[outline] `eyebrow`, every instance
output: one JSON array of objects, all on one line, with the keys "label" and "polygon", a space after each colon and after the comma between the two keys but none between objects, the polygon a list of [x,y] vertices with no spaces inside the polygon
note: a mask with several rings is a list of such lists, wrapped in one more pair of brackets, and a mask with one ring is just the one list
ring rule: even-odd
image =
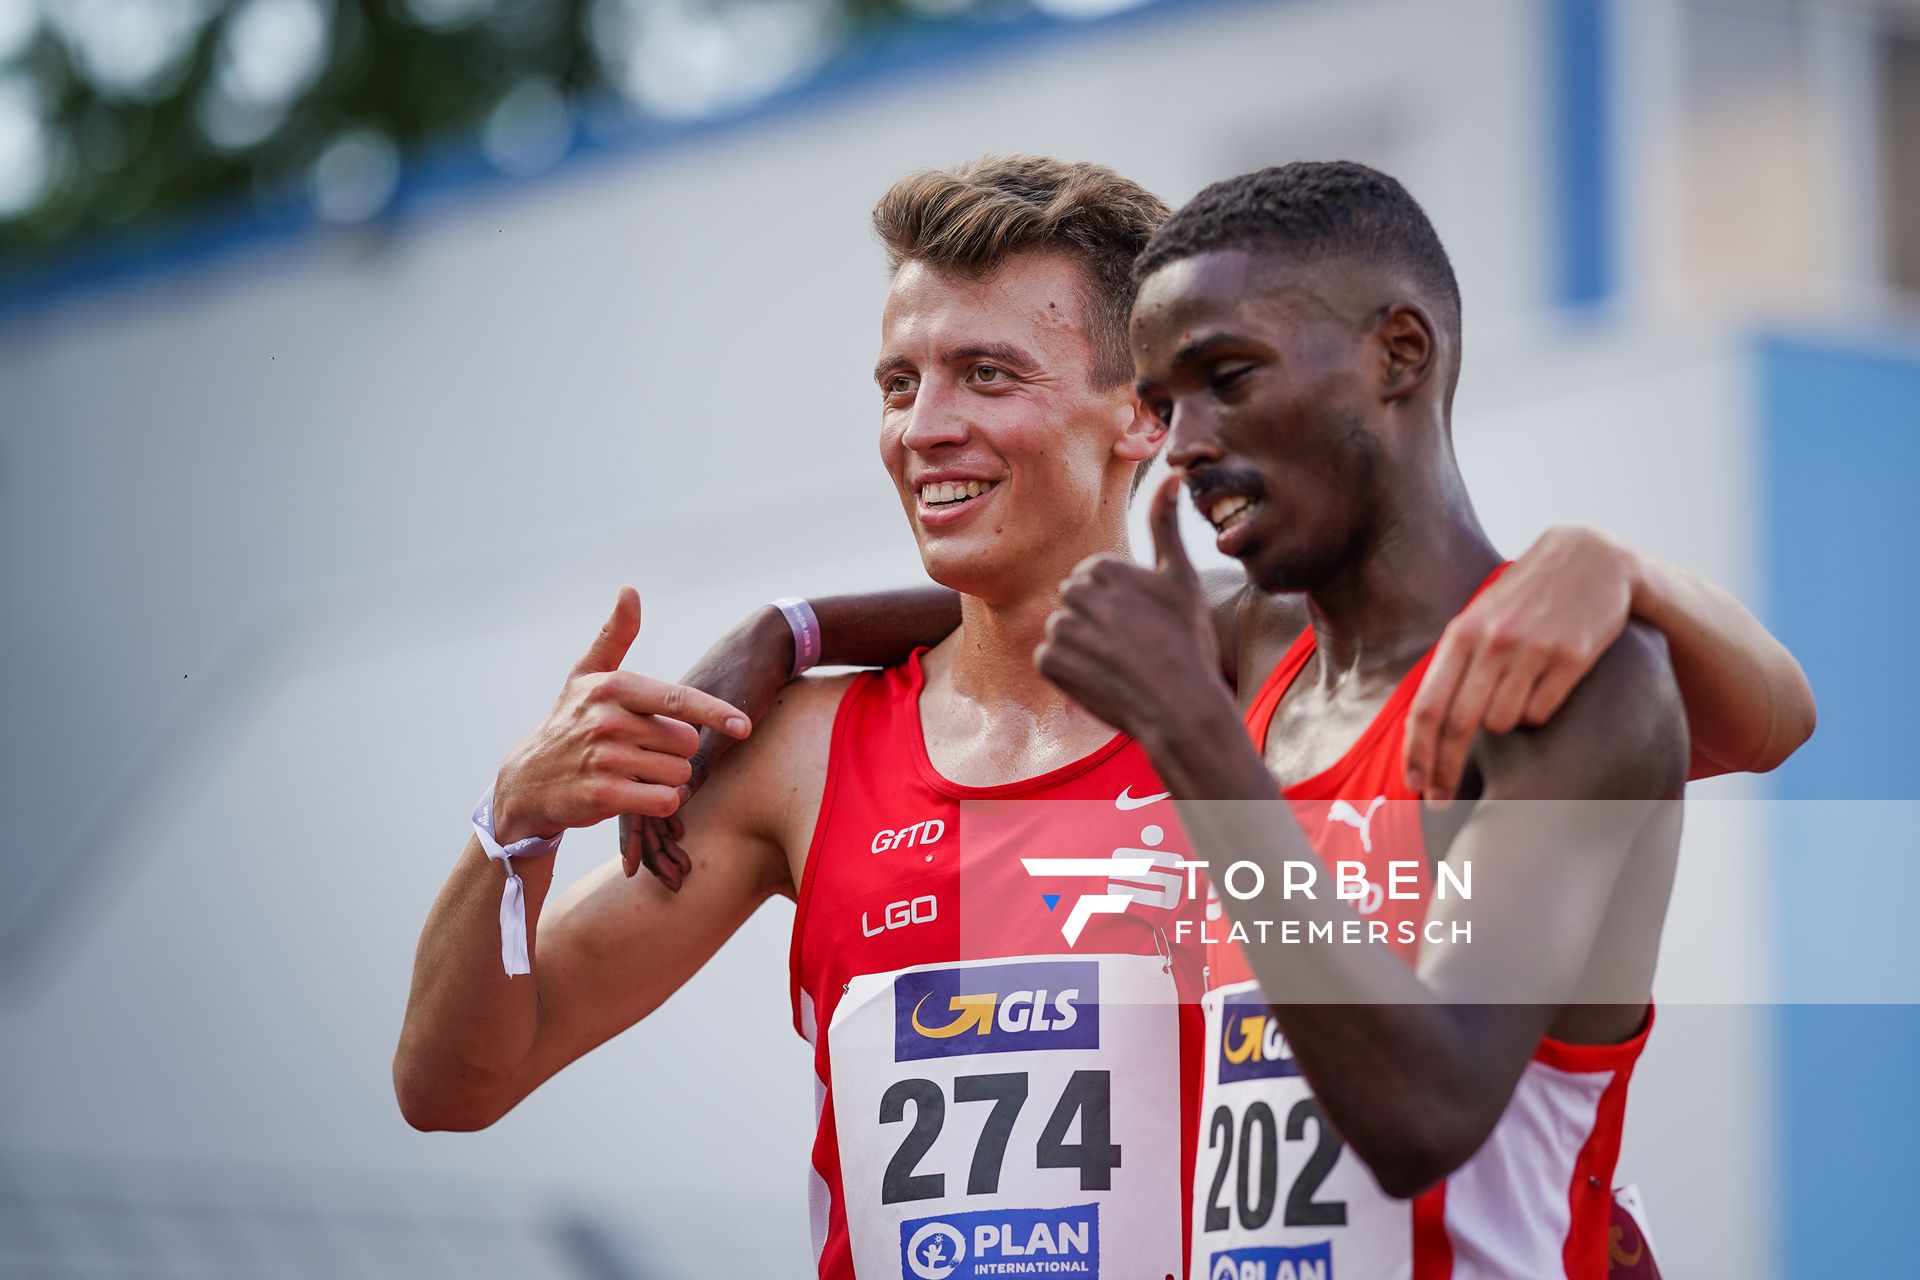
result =
[{"label": "eyebrow", "polygon": [[941,353],[941,361],[945,364],[956,364],[968,361],[983,360],[1010,365],[1020,369],[1030,370],[1037,367],[1037,360],[1024,349],[1010,343],[1000,342],[984,342],[965,345]]},{"label": "eyebrow", "polygon": [[1203,358],[1216,348],[1248,344],[1252,340],[1244,336],[1229,332],[1215,332],[1193,340],[1179,347],[1172,358],[1175,366]]},{"label": "eyebrow", "polygon": [[[1017,370],[1031,371],[1038,367],[1038,361],[1026,350],[1014,344],[996,341],[967,344],[942,351],[937,358],[941,364],[950,365],[977,360],[983,360],[1011,366]],[[882,382],[889,373],[912,363],[905,355],[895,353],[882,356],[874,368],[873,375],[875,382]]]}]

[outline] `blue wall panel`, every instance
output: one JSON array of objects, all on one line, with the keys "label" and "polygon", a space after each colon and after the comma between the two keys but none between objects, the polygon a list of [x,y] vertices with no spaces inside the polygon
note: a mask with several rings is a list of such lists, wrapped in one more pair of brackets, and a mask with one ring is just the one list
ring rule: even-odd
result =
[{"label": "blue wall panel", "polygon": [[1550,150],[1544,170],[1552,184],[1553,232],[1552,301],[1563,306],[1584,307],[1603,301],[1615,288],[1609,78],[1612,73],[1609,0],[1547,0],[1546,13],[1548,97],[1553,127],[1547,132]]},{"label": "blue wall panel", "polygon": [[[1920,629],[1920,352],[1868,351],[1770,337],[1757,350],[1764,458],[1771,624],[1808,670],[1821,710],[1815,739],[1777,774],[1775,795],[1784,800],[1911,799],[1920,794],[1920,668],[1912,641]],[[1920,1275],[1912,1224],[1920,1207],[1920,1006],[1788,1004],[1779,1014],[1781,1275],[1796,1280],[1908,1278]],[[1786,976],[1818,972],[1832,963],[1826,941],[1877,930],[1890,963],[1920,964],[1912,950],[1912,914],[1920,902],[1920,863],[1890,856],[1875,861],[1876,884],[1814,874],[1818,839],[1834,837],[1821,812],[1845,813],[1837,807],[1782,819],[1776,882],[1778,963]],[[1877,813],[1897,815],[1906,807],[1878,806]],[[1910,833],[1891,842],[1912,848]]]}]

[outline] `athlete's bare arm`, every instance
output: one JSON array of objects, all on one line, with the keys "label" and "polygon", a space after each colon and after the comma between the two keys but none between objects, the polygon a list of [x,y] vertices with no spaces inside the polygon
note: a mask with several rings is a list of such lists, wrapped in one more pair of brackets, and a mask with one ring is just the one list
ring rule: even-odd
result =
[{"label": "athlete's bare arm", "polygon": [[[838,683],[814,680],[794,684],[756,725],[753,736],[676,816],[711,855],[677,896],[649,877],[628,880],[609,862],[548,903],[556,856],[515,859],[525,894],[531,973],[509,979],[500,962],[500,910],[504,873],[470,837],[423,930],[394,1068],[396,1094],[408,1122],[426,1130],[486,1127],[573,1059],[643,1018],[683,984],[768,896],[789,892],[818,804]],[[613,678],[632,631],[603,636],[571,676],[555,711],[519,750],[504,773],[495,833],[504,841],[603,820],[636,798],[586,757],[616,755],[615,771],[640,766],[627,747],[609,747],[606,726],[634,713],[633,682]],[[693,731],[685,723],[652,726],[664,754],[692,749]],[[697,690],[657,697],[680,715],[693,715]],[[643,797],[667,813],[675,801],[671,785],[655,784],[666,795]],[[594,694],[605,685],[620,685],[624,704]],[[673,773],[655,761],[668,784]]]},{"label": "athlete's bare arm", "polygon": [[[881,667],[902,664],[915,649],[935,647],[959,626],[959,594],[945,587],[931,586],[811,599],[822,637],[822,666]],[[788,680],[795,656],[791,626],[775,607],[759,608],[718,641],[683,678],[682,684],[714,694],[757,718]],[[622,861],[629,876],[643,866],[671,889],[679,888],[693,865],[679,823],[672,818],[629,814],[620,820]],[[1250,596],[1258,597],[1237,567],[1211,569],[1201,575],[1214,620],[1214,641],[1223,678],[1232,682]],[[690,759],[690,787],[697,791],[711,768],[732,748],[735,739],[713,729],[703,729]]]},{"label": "athlete's bare arm", "polygon": [[1686,711],[1692,746],[1691,777],[1698,778],[1733,772],[1767,772],[1786,762],[1813,734],[1818,716],[1811,686],[1795,657],[1730,593],[1683,568],[1625,548],[1629,560],[1634,616],[1663,632]]},{"label": "athlete's bare arm", "polygon": [[[1277,946],[1248,948],[1256,975],[1275,992],[1309,979],[1300,964],[1371,962],[1367,985],[1342,985],[1343,1005],[1318,1004],[1312,986],[1294,987],[1307,998],[1274,1010],[1324,1113],[1392,1195],[1413,1196],[1447,1176],[1479,1149],[1503,1113],[1522,1072],[1543,1034],[1574,1043],[1613,1044],[1632,1038],[1644,1022],[1677,847],[1687,753],[1682,709],[1658,634],[1635,626],[1617,640],[1547,726],[1481,739],[1472,766],[1485,782],[1481,799],[1446,853],[1451,870],[1471,884],[1472,898],[1435,896],[1415,975],[1382,948]],[[1239,902],[1249,918],[1267,918],[1275,903]],[[1456,923],[1471,929],[1470,941],[1454,942]],[[1622,900],[1638,904],[1631,918],[1617,908]]]},{"label": "athlete's bare arm", "polygon": [[1812,734],[1816,717],[1812,691],[1796,660],[1735,597],[1694,574],[1635,550],[1590,525],[1549,528],[1517,562],[1448,626],[1407,719],[1406,757],[1408,786],[1434,802],[1449,799],[1457,792],[1470,746],[1477,734],[1546,723],[1580,678],[1619,635],[1630,615],[1664,633],[1685,706],[1692,747],[1691,777],[1731,772],[1767,772],[1787,760]]},{"label": "athlete's bare arm", "polygon": [[[933,585],[856,595],[825,597],[810,601],[821,630],[824,665],[858,667],[887,666],[902,662],[916,647],[935,645],[960,625],[959,594]],[[782,613],[770,605],[757,609],[714,644],[681,681],[719,697],[758,719],[790,679],[795,656],[794,634]],[[644,867],[669,888],[677,891],[693,866],[682,844],[682,824],[674,818],[633,814],[621,815],[618,842],[626,876]],[[703,729],[689,760],[688,788],[695,793],[736,740],[714,729]]]},{"label": "athlete's bare arm", "polygon": [[[1549,528],[1509,570],[1447,627],[1409,716],[1405,751],[1408,786],[1439,803],[1457,793],[1475,735],[1544,724],[1634,617],[1665,633],[1686,708],[1692,744],[1691,777],[1776,768],[1810,737],[1816,720],[1812,692],[1796,660],[1735,597],[1687,571],[1637,552],[1590,525]],[[943,587],[925,587],[815,599],[826,666],[887,666],[941,640],[959,623],[958,595]],[[1229,685],[1270,670],[1309,623],[1304,596],[1262,594],[1234,566],[1201,572],[1221,673]],[[711,649],[682,681],[757,715],[787,678],[794,658],[791,631],[777,609],[758,609]],[[643,864],[670,885],[678,885],[691,863],[669,820],[635,817],[622,823],[622,848],[629,875]],[[695,790],[733,740],[707,728],[690,760]]]},{"label": "athlete's bare arm", "polygon": [[[1463,1163],[1492,1131],[1533,1048],[1547,1031],[1603,1042],[1629,1038],[1644,1014],[1660,920],[1649,920],[1635,947],[1599,946],[1601,924],[1630,877],[1650,877],[1664,889],[1678,836],[1676,798],[1686,779],[1683,711],[1658,637],[1636,626],[1615,642],[1548,725],[1487,742],[1478,761],[1485,796],[1448,852],[1455,870],[1471,863],[1472,899],[1435,897],[1433,920],[1472,919],[1472,941],[1457,947],[1427,939],[1417,974],[1384,947],[1318,944],[1247,946],[1245,952],[1327,1116],[1391,1194],[1414,1195]],[[1194,657],[1204,604],[1169,519],[1155,521],[1161,567],[1152,570],[1112,560],[1089,566],[1067,586],[1041,655],[1041,670],[1090,710],[1142,742],[1163,782],[1173,790],[1194,855],[1215,867],[1251,860],[1265,869],[1264,887],[1243,900],[1225,893],[1228,909],[1248,930],[1327,927],[1340,937],[1357,918],[1342,900],[1287,893],[1286,863],[1312,867],[1322,888],[1333,883],[1240,724],[1239,711]],[[1630,989],[1592,972],[1598,958],[1644,984]],[[1575,995],[1612,1003],[1572,1007]],[[1170,511],[1173,489],[1155,498]]]}]

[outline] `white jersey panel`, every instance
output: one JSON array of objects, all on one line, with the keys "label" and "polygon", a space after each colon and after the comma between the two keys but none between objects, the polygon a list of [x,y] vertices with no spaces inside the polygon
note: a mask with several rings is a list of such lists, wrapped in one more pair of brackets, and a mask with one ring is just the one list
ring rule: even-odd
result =
[{"label": "white jersey panel", "polygon": [[1596,1127],[1600,1099],[1613,1079],[1613,1072],[1571,1073],[1535,1061],[1529,1062],[1500,1121],[1482,1148],[1448,1179],[1444,1216],[1453,1246],[1453,1280],[1532,1280],[1565,1275],[1562,1252],[1572,1224],[1569,1191],[1581,1153]]}]

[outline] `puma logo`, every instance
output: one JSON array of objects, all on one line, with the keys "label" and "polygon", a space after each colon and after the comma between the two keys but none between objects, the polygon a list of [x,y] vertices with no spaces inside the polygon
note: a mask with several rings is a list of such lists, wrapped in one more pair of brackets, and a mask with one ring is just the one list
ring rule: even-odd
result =
[{"label": "puma logo", "polygon": [[1386,796],[1380,795],[1375,797],[1363,814],[1346,800],[1342,799],[1333,802],[1328,815],[1328,822],[1339,822],[1354,828],[1360,835],[1363,850],[1370,854],[1372,850],[1370,827],[1373,818],[1378,809],[1386,803]]}]

